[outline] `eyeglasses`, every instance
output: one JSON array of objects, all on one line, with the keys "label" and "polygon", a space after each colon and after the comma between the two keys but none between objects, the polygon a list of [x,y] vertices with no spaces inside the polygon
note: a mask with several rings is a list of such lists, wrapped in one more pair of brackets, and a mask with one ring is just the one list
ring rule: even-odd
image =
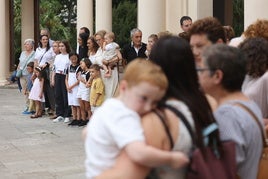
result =
[{"label": "eyeglasses", "polygon": [[212,71],[208,68],[196,68],[196,71],[199,72],[208,71]]}]

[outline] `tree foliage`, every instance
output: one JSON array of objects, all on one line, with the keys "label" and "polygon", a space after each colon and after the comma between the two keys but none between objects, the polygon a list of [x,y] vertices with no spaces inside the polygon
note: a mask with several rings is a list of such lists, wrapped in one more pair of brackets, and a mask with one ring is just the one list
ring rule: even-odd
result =
[{"label": "tree foliage", "polygon": [[120,1],[117,6],[114,6],[113,9],[113,22],[112,27],[113,31],[116,35],[116,40],[121,47],[125,44],[129,42],[130,36],[130,30],[136,27],[137,25],[137,3],[129,0],[124,0],[126,1]]},{"label": "tree foliage", "polygon": [[236,36],[240,36],[244,30],[244,0],[233,0],[233,26]]},{"label": "tree foliage", "polygon": [[49,0],[51,1],[44,0],[40,0],[40,28],[44,28],[44,27],[49,29],[51,33],[51,38],[54,40],[61,40],[65,39],[69,40],[70,43],[72,47],[76,47],[76,18],[77,14],[76,7],[77,9],[76,2],[77,1],[69,0]]},{"label": "tree foliage", "polygon": [[14,49],[15,59],[13,59],[14,63],[17,64],[18,64],[19,60],[18,61],[21,51],[21,0],[15,0],[13,5],[14,5],[14,23]]}]

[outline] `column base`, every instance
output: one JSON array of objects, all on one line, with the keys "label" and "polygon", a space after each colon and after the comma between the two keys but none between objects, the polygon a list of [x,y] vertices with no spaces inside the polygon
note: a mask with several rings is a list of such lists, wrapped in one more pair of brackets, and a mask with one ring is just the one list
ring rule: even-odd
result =
[{"label": "column base", "polygon": [[0,86],[4,86],[9,84],[10,83],[6,80],[2,79],[0,79]]}]

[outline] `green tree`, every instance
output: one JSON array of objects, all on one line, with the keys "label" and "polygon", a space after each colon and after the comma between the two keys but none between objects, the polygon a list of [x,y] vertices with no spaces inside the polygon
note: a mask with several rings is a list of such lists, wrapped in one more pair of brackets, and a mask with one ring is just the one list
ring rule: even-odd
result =
[{"label": "green tree", "polygon": [[114,6],[113,9],[113,22],[112,27],[113,31],[116,35],[116,40],[118,44],[119,44],[121,48],[122,46],[130,41],[130,30],[136,27],[137,25],[137,3],[133,1],[127,0],[123,1],[118,2],[118,6]]},{"label": "green tree", "polygon": [[19,59],[18,61],[21,51],[21,0],[14,0],[14,20],[13,18],[14,22],[14,52],[15,56],[14,63],[17,64],[19,63]]},{"label": "green tree", "polygon": [[236,36],[240,36],[244,30],[244,0],[233,0],[233,26]]},{"label": "green tree", "polygon": [[76,10],[77,6],[76,5],[76,1],[68,0],[49,0],[51,1],[44,0],[40,0],[40,28],[46,27],[50,30],[52,39],[57,40],[61,40],[65,39],[69,40],[70,43],[72,47],[76,47]]}]

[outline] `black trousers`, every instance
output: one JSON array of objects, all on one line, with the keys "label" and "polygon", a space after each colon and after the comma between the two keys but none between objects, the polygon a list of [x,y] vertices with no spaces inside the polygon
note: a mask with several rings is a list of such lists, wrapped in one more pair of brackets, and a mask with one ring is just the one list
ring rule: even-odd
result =
[{"label": "black trousers", "polygon": [[57,116],[68,117],[68,104],[67,91],[66,87],[65,82],[66,75],[56,73],[55,76],[55,96],[56,110],[56,114]]},{"label": "black trousers", "polygon": [[50,86],[50,82],[48,81],[46,81],[44,85],[45,89],[44,91],[46,103],[45,101],[46,106],[45,104],[45,106],[53,110],[55,110],[55,91],[54,87],[52,87]]}]

